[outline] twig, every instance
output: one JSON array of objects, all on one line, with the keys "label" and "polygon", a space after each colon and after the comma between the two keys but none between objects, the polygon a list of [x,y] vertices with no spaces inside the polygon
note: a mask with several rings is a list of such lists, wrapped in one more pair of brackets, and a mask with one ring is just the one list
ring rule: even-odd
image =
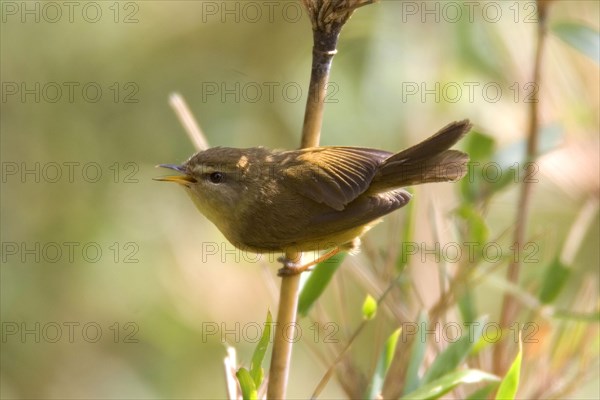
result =
[{"label": "twig", "polygon": [[[373,0],[302,0],[311,20],[314,40],[312,69],[302,134],[301,148],[319,146],[325,99],[330,70],[333,57],[336,53],[337,40],[343,26],[356,8],[371,3]],[[292,351],[292,342],[290,334],[295,329],[300,275],[288,275],[282,276],[279,305],[270,370],[269,386],[267,392],[267,399],[281,399],[285,398]],[[301,254],[297,252],[289,252],[284,256],[289,260],[301,260]]]},{"label": "twig", "polygon": [[[533,181],[525,179],[522,184],[516,215],[514,241],[515,251],[519,251],[525,240],[525,236],[530,207],[530,203]],[[537,89],[529,109],[529,121],[526,158],[527,164],[527,171],[525,176],[530,176],[535,172],[533,163],[537,156],[539,124],[538,106],[539,98]],[[538,1],[538,12],[537,41],[534,61],[533,80],[535,87],[539,88],[541,72],[542,53],[547,29],[547,19],[548,1]],[[505,293],[501,310],[500,325],[503,329],[508,327],[518,312],[518,304],[512,293]],[[494,372],[501,377],[506,370],[509,362],[508,355],[508,342],[504,341],[497,344],[494,349]],[[509,265],[507,271],[507,281],[514,284],[518,282],[520,266],[520,257],[516,257]]]},{"label": "twig", "polygon": [[210,147],[206,138],[182,96],[178,93],[172,93],[169,97],[169,104],[173,109],[194,146],[198,151],[205,150]]},{"label": "twig", "polygon": [[311,395],[311,399],[317,399],[322,391],[326,386],[334,372],[338,364],[343,358],[356,339],[366,326],[369,321],[364,319],[354,332],[346,345],[336,358],[332,363]]},{"label": "twig", "polygon": [[[370,319],[364,319],[359,325],[348,340],[348,342],[332,363],[313,392],[311,399],[316,399],[320,394],[330,379],[334,372],[336,367],[346,354],[356,339],[370,321]],[[385,299],[392,289],[396,286],[401,276],[400,273],[388,286],[376,301],[378,308]]]},{"label": "twig", "polygon": [[301,148],[319,146],[321,128],[323,119],[324,103],[326,95],[332,61],[336,53],[337,42],[342,28],[356,8],[372,3],[374,0],[302,0],[302,1],[310,16],[313,29],[313,55],[311,75],[302,134]]},{"label": "twig", "polygon": [[[276,321],[272,355],[269,376],[269,383],[267,391],[267,399],[284,399],[287,387],[293,341],[295,336],[300,274],[282,276],[279,303],[279,307]],[[288,260],[294,260],[298,263],[301,259],[301,254],[288,252],[286,256]]]},{"label": "twig", "polygon": [[570,229],[561,252],[560,259],[562,263],[569,268],[572,264],[578,251],[589,228],[594,221],[599,208],[598,198],[590,196],[578,214]]}]

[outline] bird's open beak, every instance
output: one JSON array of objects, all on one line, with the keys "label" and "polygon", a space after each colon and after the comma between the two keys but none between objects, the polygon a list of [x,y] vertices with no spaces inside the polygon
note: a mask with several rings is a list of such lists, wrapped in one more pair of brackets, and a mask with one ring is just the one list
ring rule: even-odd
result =
[{"label": "bird's open beak", "polygon": [[179,175],[169,176],[154,178],[153,179],[157,181],[162,181],[173,182],[188,186],[192,183],[194,183],[197,181],[191,176],[185,174],[185,169],[182,165],[166,164],[156,165],[159,167],[171,169],[180,172],[184,173],[184,175]]}]

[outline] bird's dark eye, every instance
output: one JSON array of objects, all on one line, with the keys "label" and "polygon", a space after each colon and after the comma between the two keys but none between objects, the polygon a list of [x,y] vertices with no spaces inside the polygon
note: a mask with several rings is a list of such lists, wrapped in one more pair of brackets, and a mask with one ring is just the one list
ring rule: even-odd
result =
[{"label": "bird's dark eye", "polygon": [[214,172],[209,175],[209,180],[213,183],[217,184],[222,182],[224,179],[224,174],[220,172]]}]

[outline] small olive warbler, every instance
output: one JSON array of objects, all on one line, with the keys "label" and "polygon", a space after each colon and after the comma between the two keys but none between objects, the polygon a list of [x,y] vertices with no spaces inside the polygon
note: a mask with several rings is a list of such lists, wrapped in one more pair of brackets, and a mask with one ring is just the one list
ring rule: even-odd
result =
[{"label": "small olive warbler", "polygon": [[156,180],[180,183],[200,210],[224,235],[237,248],[259,253],[296,251],[333,250],[309,265],[299,266],[288,260],[283,261],[289,271],[300,272],[316,262],[327,258],[341,250],[356,249],[359,237],[379,221],[381,217],[407,204],[412,196],[401,187],[432,182],[456,181],[465,175],[468,155],[456,150],[449,150],[471,127],[468,120],[449,124],[427,140],[396,154],[386,151],[367,148],[334,146],[307,148],[289,151],[275,151],[260,147],[242,149],[217,147],[198,152],[181,165],[164,164],[159,166],[179,171],[182,175],[161,177]]}]

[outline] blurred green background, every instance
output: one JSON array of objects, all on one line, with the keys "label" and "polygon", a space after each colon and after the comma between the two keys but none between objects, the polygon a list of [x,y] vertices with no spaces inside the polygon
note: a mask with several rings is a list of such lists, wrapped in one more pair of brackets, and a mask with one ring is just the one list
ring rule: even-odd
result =
[{"label": "blurred green background", "polygon": [[[298,2],[173,1],[21,2],[1,1],[1,149],[2,171],[1,210],[1,398],[223,398],[226,392],[222,363],[226,351],[222,338],[238,350],[239,361],[248,365],[255,342],[243,328],[263,321],[267,308],[276,311],[276,264],[229,252],[232,248],[177,187],[153,181],[158,163],[180,163],[195,151],[167,101],[171,92],[182,93],[212,146],[297,148],[309,79],[312,38],[309,20]],[[358,10],[343,31],[334,63],[321,144],[355,145],[398,150],[423,139],[451,121],[470,117],[477,130],[495,139],[509,161],[519,160],[525,137],[536,23],[529,21],[535,2],[481,2],[470,10],[462,3],[385,1]],[[598,197],[599,64],[551,32],[544,55],[540,109],[544,148],[552,150],[540,160],[528,233],[539,245],[540,265],[547,264],[564,244],[571,225],[588,200]],[[591,309],[598,308],[598,218],[596,213],[578,248],[571,279],[560,298],[569,303],[585,284],[591,295]],[[437,184],[415,189],[416,242],[431,241],[432,215],[444,215],[460,203],[458,185]],[[289,393],[291,398],[306,398],[327,368],[304,342],[314,340],[308,321],[294,353]],[[512,185],[490,201],[486,220],[493,238],[512,228],[519,185]],[[571,20],[598,29],[599,2],[588,1],[556,1],[550,12],[550,25]],[[355,291],[342,306],[336,294],[326,293],[322,303],[347,312],[344,318],[332,311],[332,320],[340,326],[339,340],[347,335],[367,290],[346,277],[345,290]],[[397,238],[402,210],[368,233],[367,251],[384,252],[389,239]],[[415,262],[407,268],[428,305],[436,299],[437,276],[431,266]],[[496,319],[503,288],[491,282],[480,288],[479,309]],[[539,269],[527,264],[523,269],[524,287],[536,287]],[[599,392],[597,379],[571,395],[592,398]],[[373,329],[353,352],[369,360],[369,335],[382,336]],[[324,393],[331,398],[344,397],[342,390],[332,382]],[[508,250],[510,234],[501,246]],[[363,262],[364,253],[351,258]]]}]

